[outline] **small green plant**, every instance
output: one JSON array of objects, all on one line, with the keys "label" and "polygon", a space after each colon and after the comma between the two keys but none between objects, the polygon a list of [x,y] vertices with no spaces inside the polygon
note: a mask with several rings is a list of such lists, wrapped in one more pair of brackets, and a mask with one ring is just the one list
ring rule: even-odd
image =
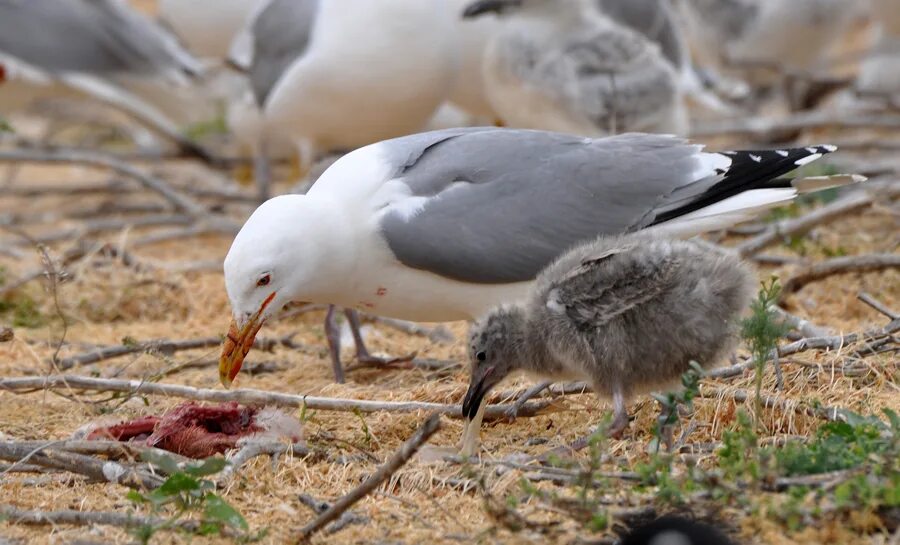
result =
[{"label": "small green plant", "polygon": [[163,521],[157,524],[139,526],[132,533],[142,544],[147,544],[158,531],[179,527],[185,515],[199,515],[199,523],[194,532],[199,535],[222,535],[230,531],[246,540],[255,540],[263,535],[248,536],[248,525],[243,516],[220,496],[214,493],[216,486],[212,480],[204,478],[220,472],[227,463],[222,457],[210,457],[200,462],[188,464],[181,467],[170,457],[148,452],[144,452],[141,459],[157,466],[169,476],[165,482],[157,488],[147,493],[131,490],[126,498],[136,505],[149,507],[151,516]]},{"label": "small green plant", "polygon": [[188,138],[194,140],[201,139],[208,136],[223,135],[228,134],[228,128],[226,119],[224,113],[222,113],[213,118],[195,123],[185,128],[184,133]]},{"label": "small green plant", "polygon": [[650,446],[650,451],[658,451],[661,442],[665,442],[670,449],[672,427],[679,421],[679,406],[683,406],[691,411],[693,407],[693,399],[699,395],[699,388],[700,380],[704,374],[703,370],[697,362],[691,361],[689,370],[681,375],[682,390],[678,391],[659,393],[653,393],[652,397],[660,404],[660,413],[654,428],[655,437]]},{"label": "small green plant", "polygon": [[758,439],[750,418],[745,411],[739,410],[737,414],[737,423],[731,430],[723,431],[723,447],[716,452],[720,467],[724,472],[725,477],[730,480],[745,479],[757,481],[761,474]]},{"label": "small green plant", "polygon": [[0,133],[13,133],[15,132],[13,128],[4,118],[0,117]]},{"label": "small green plant", "polygon": [[353,412],[359,421],[361,430],[363,433],[363,443],[365,447],[371,446],[372,440],[373,438],[367,424],[363,414],[358,408],[354,408]]},{"label": "small green plant", "polygon": [[873,454],[883,454],[888,451],[889,440],[881,435],[877,428],[869,424],[854,426],[844,422],[830,422],[819,427],[814,438],[807,444],[796,442],[789,443],[783,447],[774,451],[775,458],[780,472],[786,475],[804,475],[828,472],[857,467],[867,462]]},{"label": "small green plant", "polygon": [[9,315],[9,321],[13,327],[32,328],[40,327],[46,324],[46,318],[41,313],[35,300],[23,293],[15,293],[4,299],[0,299],[0,314],[5,314]]},{"label": "small green plant", "polygon": [[768,282],[763,282],[756,298],[751,304],[751,315],[742,321],[741,333],[749,348],[756,372],[755,381],[755,403],[757,422],[762,412],[761,393],[762,380],[765,367],[770,355],[777,349],[777,341],[787,333],[788,329],[784,323],[778,319],[771,307],[775,305],[779,297],[781,288],[776,277],[772,277]]}]

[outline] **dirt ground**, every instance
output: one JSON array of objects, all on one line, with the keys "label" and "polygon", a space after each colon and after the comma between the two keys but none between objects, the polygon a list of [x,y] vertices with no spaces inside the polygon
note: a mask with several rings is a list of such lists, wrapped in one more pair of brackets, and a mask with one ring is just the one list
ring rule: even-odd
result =
[{"label": "dirt ground", "polygon": [[[12,326],[16,338],[0,345],[0,377],[40,376],[60,373],[52,361],[133,340],[185,340],[224,335],[231,315],[219,266],[233,235],[194,232],[155,195],[106,170],[76,165],[0,164],[0,326]],[[517,513],[543,527],[513,531],[486,508],[486,494],[501,501],[522,495],[521,481],[530,471],[480,464],[464,467],[415,459],[351,509],[369,521],[312,538],[314,543],[601,543],[615,535],[609,530],[593,532],[533,495],[517,505]],[[318,410],[303,415],[306,441],[327,456],[254,458],[220,494],[245,516],[252,530],[267,530],[262,543],[288,542],[315,515],[296,498],[303,493],[331,502],[355,487],[397,449],[423,421],[428,413],[360,413]],[[245,365],[263,369],[258,374],[241,373],[235,387],[351,399],[460,403],[468,382],[464,346],[466,323],[447,324],[456,340],[442,344],[377,323],[367,324],[367,342],[376,353],[396,355],[417,351],[419,357],[460,362],[440,370],[363,368],[349,372],[347,384],[334,384],[325,344],[322,309],[267,323],[260,335],[271,339],[291,335],[304,349],[253,350]],[[900,412],[900,371],[896,350],[855,360],[851,345],[837,350],[806,350],[782,361],[784,389],[778,392],[771,366],[764,375],[763,394],[812,406],[841,407],[869,416],[887,408]],[[183,400],[159,396],[126,397],[63,391],[0,392],[0,440],[50,440],[66,438],[87,423],[164,413]],[[761,281],[777,275],[784,282],[804,266],[838,255],[896,254],[900,240],[900,211],[896,201],[885,200],[815,228],[800,238],[773,246],[762,253],[787,259],[785,264],[755,263]],[[864,291],[891,309],[900,310],[900,271],[832,275],[809,285],[785,299],[786,310],[841,335],[882,327],[890,320],[856,297]],[[515,455],[538,455],[589,434],[611,407],[589,393],[561,396],[538,416],[486,423],[482,433],[484,461],[508,460]],[[840,516],[790,529],[771,515],[781,501],[772,493],[768,509],[724,506],[718,516],[746,544],[897,543],[881,521]],[[132,511],[124,486],[93,483],[65,474],[6,473],[0,470],[0,501],[24,510]],[[218,347],[165,354],[139,353],[66,370],[81,376],[148,380],[218,390]],[[676,438],[689,426],[688,445],[720,444],[741,407],[753,414],[753,402],[735,402],[736,390],[753,391],[753,371],[747,370],[733,378],[704,380],[692,413],[675,430]],[[134,540],[126,531],[108,526],[33,526],[0,521],[0,543],[128,543]],[[607,442],[603,469],[622,470],[646,460],[659,407],[650,398],[639,398],[628,406],[633,420],[624,438]],[[230,182],[236,171],[214,172],[187,159],[133,160],[129,162],[180,189],[251,192]],[[813,434],[823,420],[814,415],[779,407],[762,410],[763,443]],[[803,134],[799,139],[805,143],[896,138],[897,132],[854,134],[836,131]],[[893,154],[872,147],[835,157],[837,165],[893,161]],[[197,197],[240,222],[253,209],[250,203],[213,197]],[[463,421],[447,417],[429,444],[450,447],[459,441]],[[167,533],[153,538],[158,543],[215,543],[219,538]],[[66,275],[58,281],[41,274],[47,260],[32,239],[46,237],[46,253]],[[621,505],[635,506],[648,494],[622,482]],[[89,256],[60,267],[67,252],[88,242]],[[712,464],[714,452],[677,455],[701,466]],[[541,490],[566,495],[574,491],[543,480],[532,485]],[[731,246],[747,237],[732,233],[709,236]],[[113,188],[63,194],[59,189],[113,184]],[[799,216],[824,205],[813,201],[790,212]],[[714,148],[747,143],[747,139],[713,140]],[[518,378],[501,388],[519,391],[531,382]],[[288,167],[278,171],[283,190],[291,180]],[[19,119],[27,134],[34,116]],[[141,225],[150,215],[160,218],[157,225]],[[574,461],[585,463],[588,453],[573,453]],[[896,179],[898,172],[889,170],[880,179]],[[19,279],[34,278],[9,290]],[[736,357],[748,356],[743,344]]]},{"label": "dirt ground", "polygon": [[[220,271],[177,272],[163,266],[221,260],[231,237],[210,235],[144,244],[143,235],[172,227],[131,228],[101,233],[89,238],[132,253],[146,267],[125,264],[121,258],[97,258],[79,262],[53,293],[46,278],[38,278],[15,290],[18,297],[34,301],[23,317],[7,311],[4,323],[33,319],[35,327],[15,327],[16,340],[0,345],[0,373],[4,377],[55,373],[49,362],[58,348],[60,358],[98,346],[121,344],[125,338],[179,340],[223,335],[230,315]],[[334,452],[371,454],[348,463],[283,457],[274,465],[262,457],[251,462],[223,493],[256,529],[268,528],[267,542],[284,542],[312,514],[295,499],[300,492],[331,500],[353,488],[410,435],[426,414],[316,412],[305,425],[306,440]],[[332,538],[322,536],[319,541],[404,543],[474,541],[489,543],[541,542],[545,537],[497,529],[477,492],[463,488],[467,473],[458,466],[428,465],[414,461],[398,472],[378,494],[367,497],[353,509],[371,520],[366,525],[351,525]],[[270,338],[292,334],[307,350],[251,351],[247,364],[274,363],[267,373],[240,376],[237,386],[281,392],[348,398],[459,403],[469,378],[463,365],[440,372],[413,370],[361,370],[350,372],[347,385],[334,384],[324,345],[321,310],[267,324],[262,334]],[[775,392],[773,372],[766,373],[764,393],[873,415],[885,406],[900,410],[895,352],[865,359],[867,371],[856,377],[841,374],[848,350],[829,352],[810,351],[784,362],[784,392]],[[163,412],[180,401],[156,396],[98,401],[95,396],[46,392],[26,394],[0,393],[0,415],[4,437],[19,439],[64,439],[82,425],[103,418],[122,419]],[[900,274],[895,270],[880,273],[838,275],[810,285],[787,299],[787,310],[842,334],[882,326],[887,319],[855,298],[861,290],[870,293],[890,308],[900,308]],[[515,453],[538,454],[587,434],[609,406],[586,393],[560,398],[545,415],[486,425],[483,434],[485,459],[501,459]],[[115,485],[85,484],[76,479],[9,474],[0,479],[2,496],[22,509],[128,510],[124,488]],[[0,196],[0,215],[17,218],[16,228],[37,236],[84,225],[77,212],[159,201],[146,193],[70,197],[46,193],[35,197]],[[808,259],[819,260],[839,246],[848,254],[896,252],[898,237],[896,204],[884,203],[812,230],[802,248]],[[72,369],[78,375],[143,379],[165,373],[161,382],[219,389],[215,363],[217,348],[166,355],[139,354]],[[733,379],[704,381],[703,388],[721,389],[719,397],[696,400],[690,444],[716,442],[733,422],[738,405],[728,392],[752,387],[751,371]],[[374,350],[391,355],[417,351],[421,357],[464,361],[465,323],[449,325],[458,342],[442,345],[377,324],[371,325],[367,339]],[[784,536],[782,527],[761,516],[739,519],[738,534],[750,543],[826,543],[853,530],[839,523]],[[635,418],[625,438],[609,443],[609,456],[620,463],[643,459],[657,413],[656,403],[640,398],[629,407]],[[109,528],[33,527],[11,524],[2,528],[6,538],[61,542],[79,539],[128,542],[127,533]],[[75,166],[22,166],[8,187],[61,183],[72,187],[108,179],[103,171]],[[809,434],[820,424],[817,418],[791,411],[765,410],[762,420],[770,438]],[[7,283],[41,267],[39,254],[29,242],[9,232],[4,238],[23,258],[0,257]],[[176,184],[202,180],[202,170],[176,160],[142,165]],[[500,474],[484,467],[487,490],[500,499],[517,491],[523,471],[512,470]],[[461,435],[462,423],[446,417],[432,444],[452,447]],[[570,542],[584,530],[559,516],[558,542]],[[790,277],[796,266],[758,266],[759,278]],[[523,513],[552,521],[556,514],[525,503]],[[49,254],[57,260],[73,242],[49,244]],[[769,253],[795,257],[798,251],[780,245]],[[104,217],[135,218],[136,214],[98,214]],[[876,532],[868,542],[879,543],[884,536]]]}]

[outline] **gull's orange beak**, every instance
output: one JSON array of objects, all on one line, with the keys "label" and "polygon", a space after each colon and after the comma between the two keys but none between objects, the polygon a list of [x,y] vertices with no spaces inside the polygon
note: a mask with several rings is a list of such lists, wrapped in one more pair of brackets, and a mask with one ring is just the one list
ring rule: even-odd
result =
[{"label": "gull's orange beak", "polygon": [[225,388],[229,388],[233,381],[240,371],[243,362],[252,347],[256,336],[265,320],[261,318],[263,312],[277,294],[273,292],[263,302],[260,307],[248,320],[239,331],[236,322],[233,317],[223,346],[219,361],[219,369],[220,381]]}]

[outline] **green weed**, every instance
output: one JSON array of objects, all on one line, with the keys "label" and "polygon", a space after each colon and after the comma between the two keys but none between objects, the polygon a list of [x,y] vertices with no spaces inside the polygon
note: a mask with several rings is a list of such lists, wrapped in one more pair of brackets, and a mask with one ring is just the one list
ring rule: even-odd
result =
[{"label": "green weed", "polygon": [[131,490],[126,498],[137,506],[149,507],[151,516],[163,519],[162,523],[151,525],[142,525],[133,530],[133,536],[146,545],[156,533],[163,530],[175,528],[185,516],[192,515],[199,517],[199,524],[193,532],[198,535],[236,535],[243,541],[252,541],[260,538],[263,534],[250,535],[248,525],[243,516],[220,496],[214,493],[216,486],[214,481],[204,478],[221,472],[227,463],[223,457],[213,457],[181,467],[170,457],[153,453],[144,452],[141,459],[158,467],[169,476],[165,482],[157,488],[147,493]]}]

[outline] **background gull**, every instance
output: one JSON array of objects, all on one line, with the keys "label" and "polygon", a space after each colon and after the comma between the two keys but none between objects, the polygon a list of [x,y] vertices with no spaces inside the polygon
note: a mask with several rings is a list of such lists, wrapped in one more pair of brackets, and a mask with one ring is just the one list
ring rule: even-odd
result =
[{"label": "background gull", "polygon": [[694,44],[694,53],[699,64],[706,66],[717,66],[727,69],[756,85],[772,84],[788,72],[805,73],[820,68],[820,63],[840,40],[860,8],[859,3],[855,0],[687,0],[683,2],[687,27]]},{"label": "background gull", "polygon": [[[0,0],[0,62],[5,68],[7,82],[0,89],[0,104],[11,111],[39,97],[70,93],[81,93],[127,111],[147,126],[178,142],[187,150],[197,153],[202,152],[181,135],[175,122],[157,107],[166,103],[167,87],[186,85],[203,70],[201,64],[178,44],[174,36],[117,0]],[[158,105],[148,102],[158,98]]]},{"label": "background gull", "polygon": [[706,89],[695,69],[681,19],[669,0],[597,0],[597,5],[601,11],[615,21],[636,31],[658,46],[661,54],[675,69],[678,75],[679,88],[686,99],[700,107],[711,112],[722,113],[731,113],[732,108],[724,103],[719,97]]},{"label": "background gull", "polygon": [[320,4],[319,0],[271,0],[261,4],[257,10],[249,16],[248,24],[234,38],[228,57],[230,63],[245,73],[249,88],[230,102],[228,108],[228,122],[241,143],[253,150],[255,165],[255,176],[261,201],[269,197],[271,176],[268,161],[271,155],[283,155],[284,150],[293,144],[285,135],[273,134],[263,114],[270,94],[289,66],[306,51],[309,46]]},{"label": "background gull", "polygon": [[487,95],[499,117],[507,126],[552,130],[592,136],[629,131],[661,132],[683,134],[687,129],[687,117],[680,91],[676,69],[660,52],[658,47],[642,35],[602,14],[593,0],[481,0],[468,6],[464,16],[473,17],[486,13],[501,13],[502,26],[489,45],[484,58],[484,74]]},{"label": "background gull", "polygon": [[[778,180],[780,176],[833,150],[830,146],[771,151],[708,153],[675,137],[633,134],[593,139],[540,131],[491,128],[462,128],[423,133],[366,146],[339,159],[320,177],[307,194],[276,197],[259,206],[239,232],[224,262],[225,280],[234,319],[220,365],[222,381],[230,384],[263,321],[291,300],[336,304],[387,316],[418,321],[446,321],[476,318],[494,306],[523,298],[539,271],[572,245],[603,235],[653,228],[671,235],[687,236],[724,227],[752,217],[761,210],[791,201],[798,192],[857,180],[851,177],[810,181]],[[336,376],[340,376],[340,361],[332,349]]]},{"label": "background gull", "polygon": [[256,105],[262,111],[262,120],[256,121],[251,108],[232,110],[232,117],[245,132],[263,143],[264,149],[272,139],[286,139],[296,146],[302,167],[310,167],[318,152],[349,150],[384,139],[420,130],[445,98],[455,74],[456,53],[449,0],[427,5],[413,0],[381,0],[377,1],[339,0],[324,2],[317,0],[271,0],[255,15],[245,33],[238,36],[230,58],[247,69]]},{"label": "background gull", "polygon": [[264,0],[160,0],[158,4],[158,17],[173,30],[193,53],[201,57],[222,60],[228,56],[234,38],[241,31]]},{"label": "background gull", "polygon": [[[263,109],[267,126],[293,140],[298,145],[302,165],[311,164],[317,150],[349,150],[384,139],[420,130],[445,98],[455,75],[456,50],[449,2],[445,0],[425,3],[418,0],[331,0],[316,3],[314,19],[308,22],[308,42],[302,53],[289,64],[266,96]],[[308,2],[298,2],[296,9],[308,10]],[[268,68],[260,67],[256,77],[269,72]]]},{"label": "background gull", "polygon": [[877,98],[887,102],[894,108],[900,107],[900,7],[895,0],[871,0],[872,19],[878,27],[874,45],[862,63],[856,85],[857,90],[860,95]]},{"label": "background gull", "polygon": [[454,0],[452,16],[458,38],[458,72],[451,92],[448,98],[450,102],[462,109],[475,119],[487,124],[493,123],[497,116],[486,94],[483,71],[482,67],[485,51],[493,35],[497,33],[501,25],[496,16],[488,14],[474,19],[460,17],[472,0]]}]

